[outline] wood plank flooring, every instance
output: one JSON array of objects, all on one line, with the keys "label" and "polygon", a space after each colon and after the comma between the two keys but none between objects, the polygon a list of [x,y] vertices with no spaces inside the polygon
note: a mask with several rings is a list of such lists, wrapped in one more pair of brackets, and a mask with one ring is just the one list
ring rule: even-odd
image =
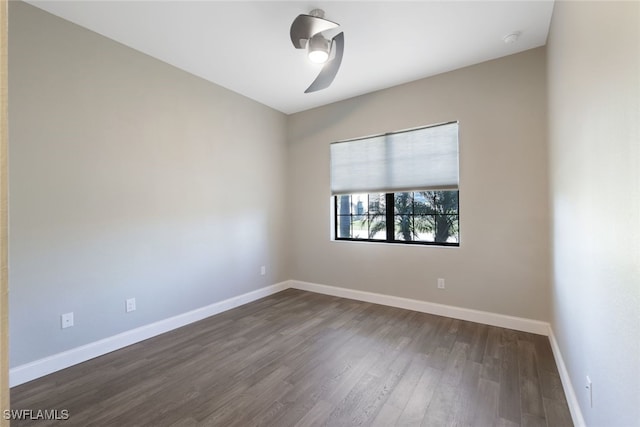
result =
[{"label": "wood plank flooring", "polygon": [[12,409],[69,410],[68,421],[27,420],[11,422],[13,426],[246,426],[479,426],[537,426],[560,427],[573,425],[547,337],[394,308],[290,289],[11,389]]}]

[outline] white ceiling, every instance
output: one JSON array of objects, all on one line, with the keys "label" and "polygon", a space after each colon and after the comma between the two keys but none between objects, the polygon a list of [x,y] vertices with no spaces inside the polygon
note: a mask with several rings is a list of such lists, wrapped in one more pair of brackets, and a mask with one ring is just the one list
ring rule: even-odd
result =
[{"label": "white ceiling", "polygon": [[[553,8],[553,0],[523,1],[338,1],[66,1],[40,0],[29,3],[158,59],[288,114],[300,111],[544,45],[546,41]],[[309,94],[303,93],[319,72],[320,66],[311,64],[303,51],[294,48],[289,37],[290,24],[298,14],[306,13],[315,8],[324,8],[326,18],[341,24],[345,34],[345,51],[341,69],[329,89]],[[505,44],[502,37],[516,31],[522,34],[515,44]]]}]

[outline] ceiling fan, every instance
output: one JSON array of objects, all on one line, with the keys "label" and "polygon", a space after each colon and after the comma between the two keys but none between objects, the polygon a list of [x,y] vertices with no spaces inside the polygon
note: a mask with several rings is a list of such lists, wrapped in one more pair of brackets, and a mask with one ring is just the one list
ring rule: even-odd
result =
[{"label": "ceiling fan", "polygon": [[344,35],[342,31],[330,39],[326,38],[322,33],[338,28],[340,24],[324,19],[324,11],[320,9],[314,9],[308,15],[302,14],[295,18],[291,26],[290,33],[291,40],[295,48],[300,49],[308,48],[308,57],[312,62],[325,64],[319,74],[309,87],[305,91],[306,94],[327,88],[331,84],[338,72],[342,59],[344,48]]}]

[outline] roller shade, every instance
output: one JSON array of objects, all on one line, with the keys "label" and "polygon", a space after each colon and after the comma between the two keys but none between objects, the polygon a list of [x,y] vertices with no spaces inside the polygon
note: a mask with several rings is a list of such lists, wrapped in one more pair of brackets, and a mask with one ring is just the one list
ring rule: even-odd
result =
[{"label": "roller shade", "polygon": [[385,193],[414,190],[442,190],[458,188],[458,122],[444,124],[394,133],[335,143],[331,143],[331,195],[381,192]]}]

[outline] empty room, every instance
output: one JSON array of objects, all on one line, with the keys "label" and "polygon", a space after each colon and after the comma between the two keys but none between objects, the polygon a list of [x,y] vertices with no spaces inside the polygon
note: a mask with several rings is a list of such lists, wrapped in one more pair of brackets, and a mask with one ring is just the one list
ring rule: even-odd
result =
[{"label": "empty room", "polygon": [[1,426],[453,426],[640,427],[640,1],[38,1],[0,0],[2,95],[0,147],[0,378]]}]

